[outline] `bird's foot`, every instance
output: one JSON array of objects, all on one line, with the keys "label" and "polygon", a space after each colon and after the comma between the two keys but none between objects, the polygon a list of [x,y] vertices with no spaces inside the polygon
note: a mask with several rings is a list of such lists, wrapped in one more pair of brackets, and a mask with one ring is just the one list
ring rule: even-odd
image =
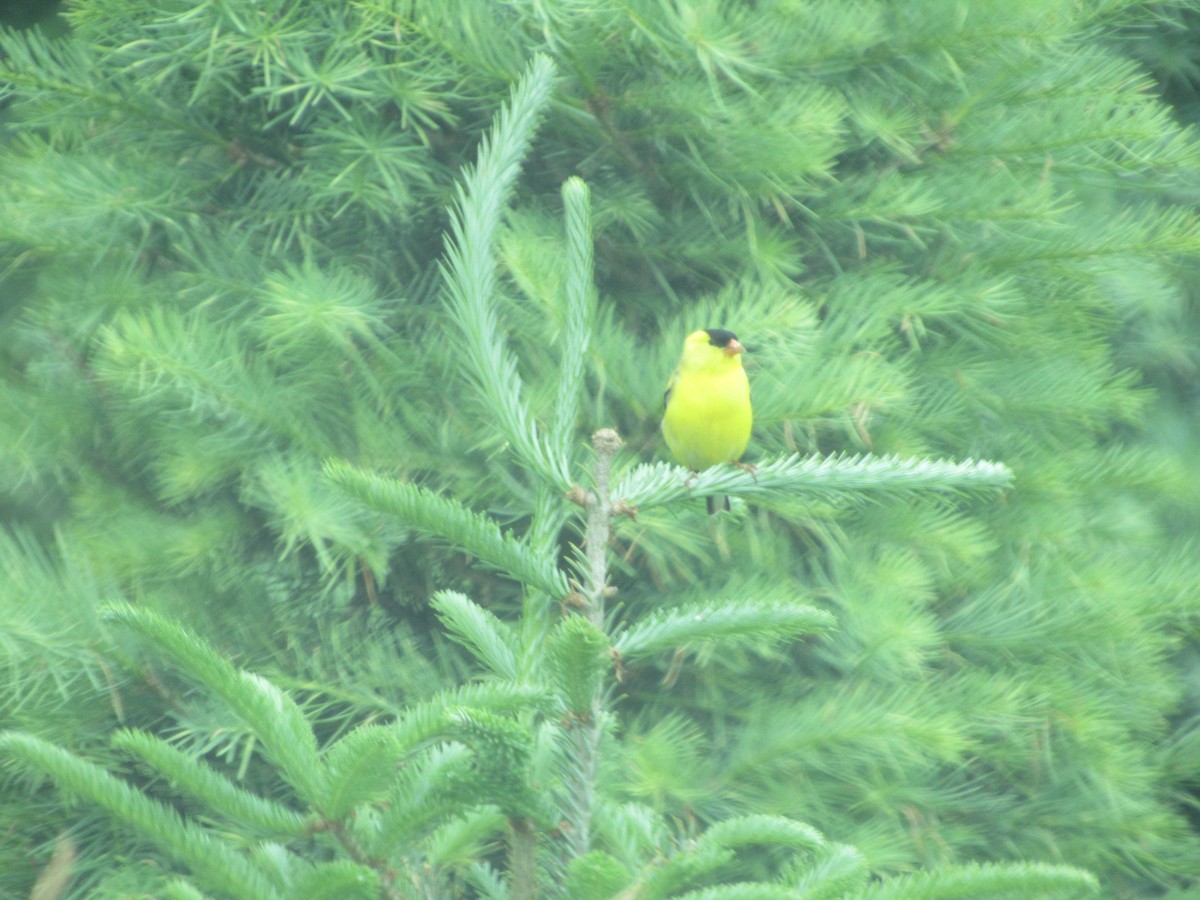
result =
[{"label": "bird's foot", "polygon": [[757,470],[755,465],[748,463],[744,463],[740,461],[734,460],[732,462],[735,466],[751,475],[753,479],[757,482]]}]

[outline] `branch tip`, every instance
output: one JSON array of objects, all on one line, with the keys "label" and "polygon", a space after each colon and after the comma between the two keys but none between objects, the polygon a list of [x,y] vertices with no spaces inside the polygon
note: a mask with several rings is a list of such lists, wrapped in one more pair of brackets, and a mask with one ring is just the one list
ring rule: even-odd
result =
[{"label": "branch tip", "polygon": [[593,445],[598,454],[608,456],[615,455],[616,451],[622,446],[622,441],[618,433],[613,428],[602,428],[593,433],[592,438]]}]

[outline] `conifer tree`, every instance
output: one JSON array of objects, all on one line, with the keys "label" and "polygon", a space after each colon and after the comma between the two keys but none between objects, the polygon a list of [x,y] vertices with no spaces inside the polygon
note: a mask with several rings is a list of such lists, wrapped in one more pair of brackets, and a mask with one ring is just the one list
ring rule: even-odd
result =
[{"label": "conifer tree", "polygon": [[[0,869],[20,891],[46,872],[54,835],[75,850],[72,891],[96,897],[168,882],[179,864],[214,892],[266,880],[271,891],[376,889],[381,874],[354,835],[334,833],[353,808],[377,840],[417,848],[445,887],[494,896],[535,880],[603,893],[644,875],[660,890],[734,897],[732,882],[789,882],[813,895],[983,896],[983,889],[1087,889],[1085,876],[1032,863],[1082,865],[1115,897],[1194,886],[1195,825],[1184,815],[1197,741],[1172,656],[1196,611],[1197,563],[1159,515],[1189,476],[1142,442],[1145,356],[1121,352],[1117,324],[1181,305],[1177,262],[1200,238],[1186,199],[1198,155],[1121,39],[1160,9],[1136,2],[703,4],[282,3],[97,0],[69,8],[66,38],[4,32],[5,138],[0,153],[5,348],[0,396],[4,649],[15,688],[3,707],[6,755],[36,762],[72,790],[169,836],[158,857],[90,812],[73,832],[52,788],[8,782],[5,831],[22,835]],[[716,469],[690,483],[654,459],[662,384],[689,329],[733,326],[750,346],[759,475]],[[635,515],[614,518],[607,617],[562,615],[589,600],[587,571],[568,568],[586,535],[561,495],[594,471],[586,436],[604,424],[625,439],[611,478]],[[538,52],[558,67],[537,139],[519,148],[483,131]],[[585,811],[595,790],[595,853],[577,825],[555,838],[527,778],[601,748],[569,796]],[[236,829],[234,841],[164,807],[158,785],[113,779],[133,754]],[[999,503],[936,490],[990,470],[900,460],[1001,459],[1016,476]],[[708,491],[743,496],[735,516],[708,521],[700,499]],[[180,682],[128,634],[130,622],[190,676]],[[660,847],[680,852],[653,877],[641,868]],[[1026,859],[1024,870],[949,865]],[[865,872],[915,874],[862,888]],[[790,640],[831,616],[824,638]]]}]

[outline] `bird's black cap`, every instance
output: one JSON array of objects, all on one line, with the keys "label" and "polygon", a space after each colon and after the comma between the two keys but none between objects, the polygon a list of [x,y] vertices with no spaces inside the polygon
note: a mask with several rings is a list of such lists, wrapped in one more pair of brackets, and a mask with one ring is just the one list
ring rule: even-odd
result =
[{"label": "bird's black cap", "polygon": [[711,345],[721,348],[727,347],[732,340],[737,340],[737,336],[733,332],[722,329],[704,329],[709,336]]}]

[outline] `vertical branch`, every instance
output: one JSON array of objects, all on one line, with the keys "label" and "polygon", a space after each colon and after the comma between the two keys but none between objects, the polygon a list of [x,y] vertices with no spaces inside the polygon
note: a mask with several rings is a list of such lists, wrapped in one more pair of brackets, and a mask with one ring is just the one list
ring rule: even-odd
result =
[{"label": "vertical branch", "polygon": [[565,224],[566,276],[563,290],[564,304],[564,330],[559,390],[550,435],[552,446],[561,457],[570,459],[585,373],[587,356],[595,316],[594,259],[591,223],[590,195],[586,183],[575,176],[563,183],[562,190]]},{"label": "vertical branch", "polygon": [[[521,655],[520,664],[523,677],[528,676],[538,664],[541,655],[528,649],[541,647],[558,618],[561,595],[554,595],[526,584],[524,589],[523,610],[520,622],[521,646],[526,649]],[[544,482],[537,484],[533,512],[526,539],[532,551],[542,559],[557,559],[559,554],[558,539],[568,516],[562,501],[562,493]]]},{"label": "vertical branch", "polygon": [[[613,459],[622,442],[615,430],[606,428],[595,432],[592,438],[595,454],[594,487],[585,498],[586,520],[583,546],[585,582],[582,586],[581,614],[600,630],[604,629],[605,601],[608,593],[607,578],[608,542],[612,510],[609,485]],[[595,802],[595,792],[603,711],[603,687],[598,685],[588,714],[577,718],[571,732],[574,755],[567,779],[570,828],[566,831],[570,859],[582,856],[591,850],[591,823]]]},{"label": "vertical branch", "polygon": [[604,630],[604,606],[607,584],[608,539],[612,511],[609,484],[613,460],[622,442],[615,429],[604,428],[595,432],[592,437],[596,458],[594,473],[595,483],[594,490],[587,495],[586,504],[587,515],[584,548],[587,569],[584,590],[585,605],[584,613],[592,624]]},{"label": "vertical branch", "polygon": [[534,900],[538,895],[537,868],[537,832],[528,818],[510,819],[508,828],[509,850],[509,883],[511,900]]},{"label": "vertical branch", "polygon": [[538,425],[525,397],[516,359],[505,340],[495,305],[496,274],[493,247],[506,202],[519,173],[520,161],[527,153],[540,114],[549,100],[555,68],[548,58],[537,54],[513,91],[508,105],[497,114],[493,126],[481,142],[476,163],[465,172],[450,219],[445,258],[441,265],[450,313],[463,335],[464,371],[476,387],[495,424],[523,464],[544,481],[562,490],[570,487],[569,462],[553,449]]},{"label": "vertical branch", "polygon": [[[554,412],[547,434],[549,445],[570,470],[586,368],[587,356],[595,315],[594,261],[590,198],[587,184],[577,177],[570,177],[562,186],[565,226],[566,278],[562,293],[564,328],[561,354],[559,387]],[[558,542],[568,514],[562,503],[562,485],[542,481],[538,484],[534,512],[526,539],[535,552],[547,558],[558,558]],[[542,593],[527,591],[523,619],[523,647],[540,647],[554,623],[557,604]],[[536,654],[524,654],[529,666],[536,665]]]}]

